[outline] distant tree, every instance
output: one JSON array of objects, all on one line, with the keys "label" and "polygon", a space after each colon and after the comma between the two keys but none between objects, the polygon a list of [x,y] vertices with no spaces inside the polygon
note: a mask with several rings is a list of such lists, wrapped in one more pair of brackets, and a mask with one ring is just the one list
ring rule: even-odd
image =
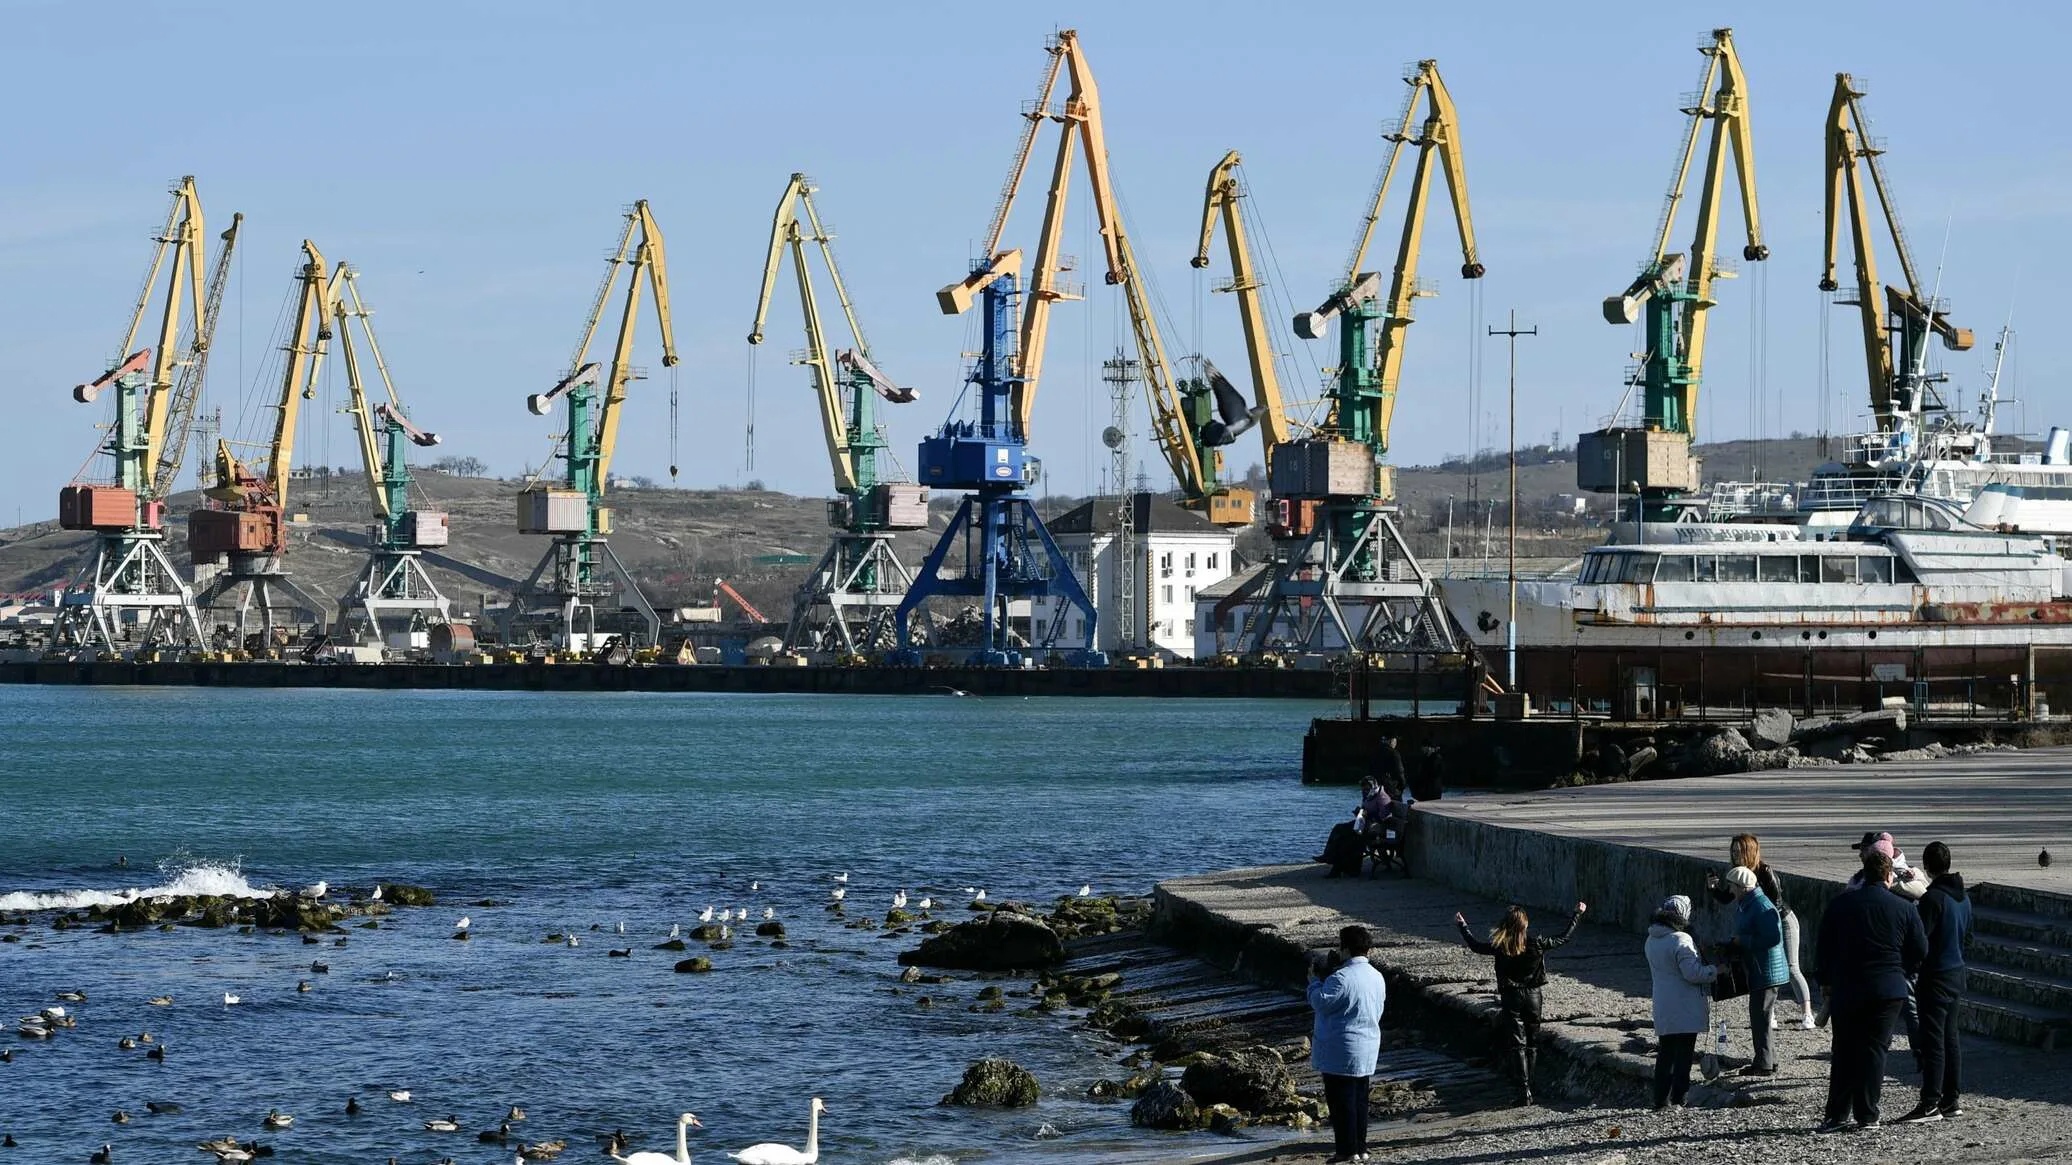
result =
[{"label": "distant tree", "polygon": [[482,477],[487,475],[488,468],[485,462],[473,456],[453,456],[449,455],[438,459],[430,464],[427,468],[458,477]]},{"label": "distant tree", "polygon": [[742,488],[746,491],[757,492],[762,492],[766,488],[764,482],[758,478],[753,478],[745,482]]}]

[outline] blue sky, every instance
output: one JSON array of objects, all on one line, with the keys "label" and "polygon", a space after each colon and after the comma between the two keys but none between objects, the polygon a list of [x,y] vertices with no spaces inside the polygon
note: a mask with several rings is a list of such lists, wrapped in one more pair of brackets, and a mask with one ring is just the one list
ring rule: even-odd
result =
[{"label": "blue sky", "polygon": [[[683,483],[830,490],[808,381],[784,356],[801,342],[795,297],[783,286],[755,368],[756,464],[744,464],[750,323],[771,209],[791,170],[813,174],[879,364],[924,397],[889,412],[894,449],[905,463],[956,395],[969,330],[934,309],[933,290],[961,276],[987,222],[1053,28],[1076,27],[1102,88],[1111,156],[1139,256],[1172,313],[1166,344],[1242,368],[1234,306],[1189,267],[1206,172],[1226,148],[1241,148],[1280,298],[1306,308],[1331,289],[1401,99],[1404,63],[1435,56],[1458,104],[1483,262],[1482,315],[1491,324],[1513,307],[1542,334],[1521,344],[1520,433],[1532,441],[1594,425],[1618,403],[1634,335],[1600,322],[1599,301],[1627,283],[1646,249],[1683,126],[1676,107],[1703,65],[1694,47],[1712,20],[1731,20],[1748,71],[1769,268],[1722,285],[1699,420],[1702,440],[1816,428],[1823,377],[1820,316],[1831,312],[1827,378],[1838,430],[1860,424],[1865,395],[1853,321],[1820,296],[1821,125],[1837,69],[1862,82],[1917,253],[1981,343],[1947,367],[1968,394],[1980,383],[1994,332],[2012,309],[2023,332],[2007,383],[2032,431],[2072,417],[2061,331],[2044,326],[2052,275],[2072,266],[2072,142],[2052,110],[2065,18],[2055,5],[2008,4],[1956,21],[1942,5],[1887,3],[1870,24],[1856,5],[1588,6],[1501,3],[1324,10],[1235,3],[1006,5],[389,3],[104,5],[6,0],[8,125],[0,140],[0,376],[15,441],[0,465],[0,516],[45,517],[95,444],[98,413],[68,395],[113,355],[173,178],[196,174],[213,229],[248,216],[208,390],[232,431],[249,427],[302,237],[358,266],[386,353],[416,419],[506,475],[541,462],[554,426],[523,406],[563,372],[625,204],[647,197],[668,237],[679,349]],[[1419,304],[1395,426],[1396,461],[1415,464],[1502,440],[1502,348],[1470,334],[1474,306],[1443,216],[1429,225],[1424,273],[1441,294]],[[1079,254],[1093,298],[1057,309],[1034,441],[1059,492],[1098,486],[1108,403],[1097,362],[1129,335],[1117,297],[1102,285],[1082,177],[1065,250]],[[669,384],[647,327],[617,469],[664,477]],[[344,416],[315,409],[298,459],[354,460]],[[1330,348],[1295,339],[1280,320],[1299,399]],[[1009,242],[1034,245],[1043,175],[1033,175]],[[1471,409],[1471,348],[1483,354],[1480,424]],[[1388,265],[1398,201],[1369,264]]]}]

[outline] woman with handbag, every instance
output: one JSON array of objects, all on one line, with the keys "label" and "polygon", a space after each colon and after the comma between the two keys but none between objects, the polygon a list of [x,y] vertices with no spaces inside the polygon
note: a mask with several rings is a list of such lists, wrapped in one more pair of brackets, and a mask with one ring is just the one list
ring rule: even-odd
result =
[{"label": "woman with handbag", "polygon": [[1658,1111],[1670,1105],[1684,1105],[1698,1036],[1707,1029],[1709,1016],[1708,986],[1718,978],[1719,970],[1705,962],[1688,932],[1692,905],[1687,897],[1677,895],[1663,900],[1653,918],[1644,947],[1652,978],[1652,1012],[1658,1047],[1653,1079],[1653,1107]]},{"label": "woman with handbag", "polygon": [[[1746,867],[1755,873],[1759,887],[1779,912],[1783,937],[1783,948],[1789,975],[1789,983],[1801,1007],[1800,1025],[1807,1030],[1814,1029],[1816,1012],[1809,983],[1802,971],[1800,958],[1801,922],[1783,897],[1780,884],[1773,870],[1762,859],[1760,843],[1755,834],[1741,833],[1730,839],[1730,866]],[[1724,904],[1734,901],[1732,891],[1715,876],[1708,874],[1706,887],[1715,901]]]},{"label": "woman with handbag", "polygon": [[1536,1043],[1543,1012],[1541,990],[1546,982],[1544,952],[1567,943],[1588,906],[1579,900],[1565,930],[1556,937],[1530,937],[1528,916],[1523,908],[1513,904],[1485,942],[1473,936],[1462,913],[1453,916],[1465,944],[1477,954],[1494,958],[1500,1009],[1499,1057],[1509,1059],[1518,1079],[1521,1105],[1534,1104],[1530,1083],[1536,1058]]},{"label": "woman with handbag", "polygon": [[1778,987],[1789,980],[1781,919],[1777,910],[1759,886],[1756,874],[1746,866],[1736,866],[1729,870],[1725,881],[1736,899],[1734,930],[1748,974],[1749,1015],[1754,1053],[1753,1061],[1739,1072],[1746,1077],[1775,1075],[1778,1066],[1772,1049],[1772,1019]]}]

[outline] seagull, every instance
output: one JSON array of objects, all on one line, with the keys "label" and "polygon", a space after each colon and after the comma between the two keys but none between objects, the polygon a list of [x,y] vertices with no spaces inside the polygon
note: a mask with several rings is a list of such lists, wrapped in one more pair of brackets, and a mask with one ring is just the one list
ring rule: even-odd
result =
[{"label": "seagull", "polygon": [[577,936],[572,931],[565,937],[565,945],[570,948],[574,948],[579,946],[579,941]]},{"label": "seagull", "polygon": [[981,888],[976,891],[973,898],[974,902],[982,902],[986,900],[987,896],[986,891]]},{"label": "seagull", "polygon": [[1078,891],[1077,897],[1090,897],[1093,891],[1090,884],[1083,884]]},{"label": "seagull", "polygon": [[722,924],[720,930],[720,937],[719,941],[729,941],[732,937],[732,931],[730,926]]},{"label": "seagull", "polygon": [[327,893],[329,888],[327,881],[321,880],[313,884],[305,887],[299,892],[301,897],[312,900],[322,899]]},{"label": "seagull", "polygon": [[846,887],[837,887],[830,891],[830,896],[834,901],[839,902],[843,901],[846,895]]},{"label": "seagull", "polygon": [[680,937],[681,928],[680,924],[672,923],[668,937],[671,939],[676,939]]},{"label": "seagull", "polygon": [[384,893],[384,886],[377,884],[370,897],[372,901],[382,901]]},{"label": "seagull", "polygon": [[737,908],[734,912],[734,916],[735,921],[747,921],[749,916],[749,911],[745,908]]},{"label": "seagull", "polygon": [[918,903],[918,908],[922,911],[927,911],[932,909],[933,903],[931,897],[923,897]]},{"label": "seagull", "polygon": [[404,1089],[402,1090],[391,1090],[387,1095],[392,1101],[400,1103],[408,1103],[411,1099],[411,1094],[409,1090]]},{"label": "seagull", "polygon": [[471,925],[471,918],[467,916],[463,916],[454,925],[454,929],[458,932],[466,932]]},{"label": "seagull", "polygon": [[751,881],[751,892],[760,892],[760,881]]},{"label": "seagull", "polygon": [[776,912],[774,908],[765,906],[762,916],[763,920],[774,920],[776,917]]},{"label": "seagull", "polygon": [[231,993],[224,993],[223,998],[223,1003],[227,1006],[236,1005],[240,1003],[241,999],[238,995]]},{"label": "seagull", "polygon": [[850,880],[849,872],[845,871],[834,876],[833,880],[838,883],[847,884]]},{"label": "seagull", "polygon": [[620,920],[616,925],[616,933],[624,935],[626,929],[624,920]]},{"label": "seagull", "polygon": [[947,693],[952,697],[969,697],[973,694],[966,690],[947,685],[935,685],[935,687]]},{"label": "seagull", "polygon": [[903,909],[907,906],[908,898],[906,893],[903,889],[896,892],[892,899],[892,905],[894,909]]},{"label": "seagull", "polygon": [[[709,904],[697,917],[700,923],[710,923],[713,919],[715,912],[715,907]],[[672,937],[675,937],[674,932],[672,932]]]}]

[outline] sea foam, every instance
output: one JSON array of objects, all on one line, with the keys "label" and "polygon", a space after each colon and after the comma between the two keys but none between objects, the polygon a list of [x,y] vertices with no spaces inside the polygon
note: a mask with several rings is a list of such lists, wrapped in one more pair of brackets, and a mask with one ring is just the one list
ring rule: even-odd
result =
[{"label": "sea foam", "polygon": [[158,870],[165,883],[148,887],[113,890],[82,889],[42,891],[22,891],[0,894],[0,910],[17,912],[82,909],[95,906],[111,906],[141,899],[202,896],[255,899],[269,897],[276,891],[272,888],[252,886],[236,863],[193,862],[183,864],[163,863]]}]

